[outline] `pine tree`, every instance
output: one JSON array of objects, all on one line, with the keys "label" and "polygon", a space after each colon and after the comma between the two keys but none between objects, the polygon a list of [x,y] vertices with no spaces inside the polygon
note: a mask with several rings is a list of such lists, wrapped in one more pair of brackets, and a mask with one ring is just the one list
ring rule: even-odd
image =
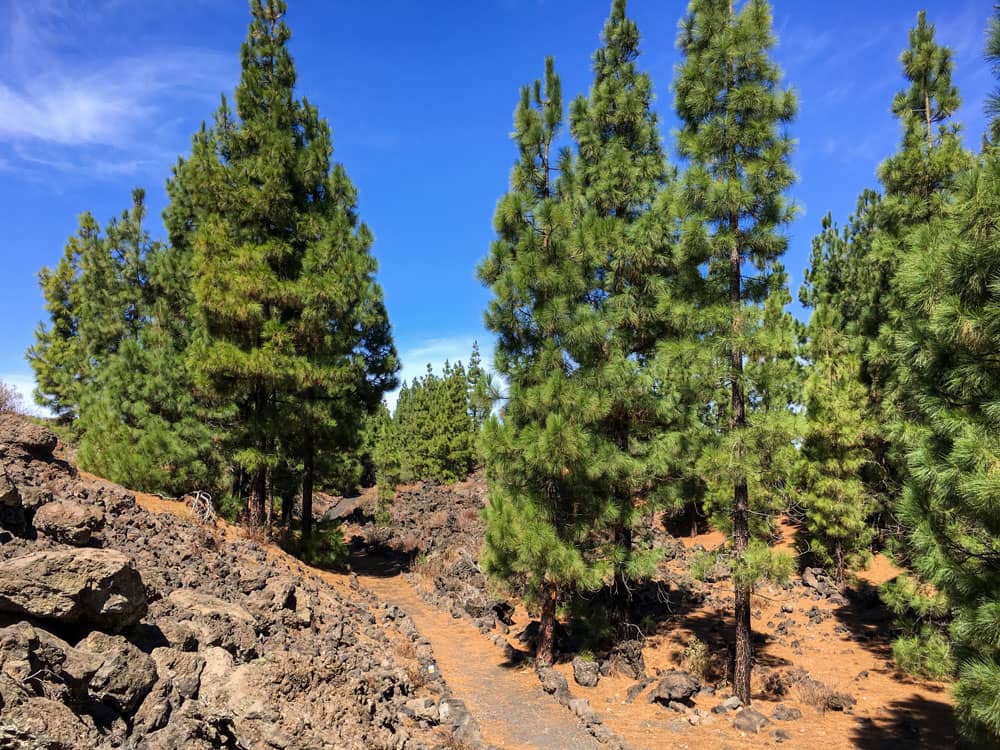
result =
[{"label": "pine tree", "polygon": [[81,215],[77,233],[68,241],[61,259],[54,268],[43,268],[39,274],[39,282],[46,301],[45,306],[50,318],[50,327],[40,323],[35,334],[36,341],[27,351],[27,358],[34,372],[37,386],[34,393],[35,401],[63,420],[72,420],[77,415],[86,369],[86,364],[79,338],[79,312],[76,305],[78,295],[74,291],[79,280],[81,259],[84,255],[103,251],[99,226],[90,213]]},{"label": "pine tree", "polygon": [[[196,489],[213,487],[211,429],[199,419],[191,388],[192,378],[186,358],[188,332],[183,322],[191,302],[190,275],[176,265],[172,249],[151,239],[143,226],[145,212],[143,191],[133,192],[133,208],[108,226],[102,260],[85,265],[77,293],[94,301],[93,305],[81,303],[81,342],[92,351],[114,352],[93,368],[93,380],[81,400],[78,428],[82,435],[78,454],[81,466],[111,480],[142,490],[178,494]],[[99,273],[88,273],[88,268],[97,268]]]},{"label": "pine tree", "polygon": [[866,392],[858,377],[859,357],[849,352],[849,339],[828,321],[830,309],[818,306],[810,321],[808,344],[804,352],[811,360],[804,389],[806,417],[799,460],[799,501],[804,513],[803,524],[807,552],[824,566],[832,569],[838,584],[843,585],[848,572],[864,567],[868,559],[876,531],[869,521],[874,509],[862,478],[864,470],[870,459],[867,444],[876,429],[865,417],[863,408]]},{"label": "pine tree", "polygon": [[660,141],[658,119],[652,110],[653,86],[648,75],[638,70],[639,34],[635,22],[626,16],[626,0],[615,0],[602,34],[603,45],[593,56],[594,80],[588,97],[578,97],[571,106],[570,129],[578,150],[573,171],[572,194],[577,250],[590,276],[588,295],[589,311],[579,324],[580,336],[572,354],[597,399],[588,428],[601,446],[604,490],[613,527],[605,552],[614,563],[612,618],[621,638],[628,630],[631,582],[652,574],[654,557],[636,550],[632,536],[639,519],[639,497],[652,504],[660,484],[650,449],[667,416],[662,411],[667,402],[657,394],[648,364],[667,331],[669,307],[664,304],[672,266],[669,206],[656,204],[670,175]]},{"label": "pine tree", "polygon": [[821,233],[813,241],[812,255],[800,296],[803,306],[814,309],[802,340],[801,356],[808,364],[804,389],[805,423],[799,460],[798,485],[803,524],[800,542],[815,561],[832,569],[840,585],[848,572],[864,565],[876,534],[875,515],[887,507],[887,497],[878,504],[872,488],[883,486],[873,452],[882,447],[882,435],[870,412],[867,389],[861,379],[861,355],[865,342],[859,311],[868,305],[863,296],[869,287],[863,273],[867,267],[855,253],[870,247],[871,223],[868,219],[872,208],[877,206],[878,195],[868,190],[859,201],[858,211],[842,232],[834,225],[830,215],[824,216]]},{"label": "pine tree", "polygon": [[897,337],[901,380],[914,402],[918,418],[906,426],[908,474],[900,514],[907,528],[913,563],[920,576],[946,595],[955,617],[951,627],[952,647],[958,665],[957,712],[963,732],[987,748],[1000,743],[1000,706],[995,695],[1000,679],[1000,499],[996,468],[1000,463],[1000,371],[995,354],[1000,348],[1000,239],[995,220],[1000,211],[1000,154],[993,147],[987,149],[979,167],[961,178],[953,206],[946,210],[944,218],[920,230],[913,239],[912,252],[901,267],[898,284],[902,296],[909,301],[908,313]]},{"label": "pine tree", "polygon": [[[385,392],[396,387],[397,360],[381,289],[374,277],[378,265],[369,252],[373,239],[367,227],[357,221],[357,192],[341,164],[330,168],[331,140],[328,124],[306,103],[306,135],[311,145],[317,143],[312,175],[306,175],[314,187],[302,220],[316,239],[306,246],[297,292],[303,306],[292,329],[296,352],[304,360],[297,375],[299,389],[296,399],[301,408],[291,442],[293,454],[302,458],[302,498],[301,529],[304,537],[311,535],[313,487],[317,478],[342,482],[361,473],[357,457],[365,418],[376,410]],[[317,453],[324,456],[317,475]]]},{"label": "pine tree", "polygon": [[442,375],[438,377],[429,363],[425,375],[402,387],[396,407],[382,438],[386,444],[380,450],[383,477],[395,477],[395,481],[432,480],[451,482],[463,479],[470,473],[476,462],[475,441],[467,374],[462,364],[445,362]]},{"label": "pine tree", "polygon": [[470,416],[472,420],[474,432],[478,434],[489,414],[490,408],[486,392],[489,386],[489,381],[487,373],[483,368],[478,342],[474,341],[470,357],[467,375],[468,395],[470,406]]},{"label": "pine tree", "polygon": [[[884,197],[878,208],[871,258],[874,287],[870,309],[865,313],[879,333],[864,354],[865,376],[870,382],[874,398],[884,412],[879,417],[886,425],[898,421],[897,414],[908,411],[905,394],[897,392],[893,340],[898,317],[906,304],[892,282],[906,253],[910,234],[941,215],[951,195],[957,176],[970,166],[969,154],[962,148],[959,127],[950,120],[960,104],[960,97],[951,79],[953,64],[951,50],[935,43],[933,25],[927,23],[925,12],[921,11],[909,36],[910,45],[900,56],[904,77],[910,86],[896,94],[891,108],[904,129],[900,150],[879,166],[879,177],[884,189]],[[890,457],[897,473],[902,467],[902,457]]]},{"label": "pine tree", "polygon": [[783,131],[796,112],[795,95],[780,87],[780,72],[768,54],[774,44],[769,4],[764,0],[748,0],[737,12],[729,0],[692,0],[678,40],[684,59],[675,79],[676,106],[680,117],[679,150],[688,161],[684,190],[689,216],[684,222],[683,249],[688,264],[707,269],[702,281],[690,294],[702,304],[701,334],[705,355],[724,368],[728,399],[719,391],[712,419],[722,438],[706,452],[702,464],[710,483],[708,504],[728,514],[734,561],[736,641],[733,691],[747,704],[750,700],[751,640],[750,599],[753,583],[760,575],[776,573],[783,567],[760,541],[752,540],[751,501],[759,519],[780,500],[791,438],[788,387],[777,378],[793,366],[794,343],[782,304],[788,297],[780,258],[788,242],[782,230],[794,214],[783,195],[795,179],[789,163],[792,141]]},{"label": "pine tree", "polygon": [[[1000,4],[994,4],[994,14],[989,21],[985,54],[986,59],[990,66],[995,79],[1000,79]],[[988,96],[985,105],[985,112],[990,118],[986,135],[986,141],[988,145],[1000,145],[1000,87],[996,87]]]},{"label": "pine tree", "polygon": [[[233,112],[224,98],[212,126],[195,135],[190,159],[177,164],[167,219],[173,242],[192,251],[193,286],[204,331],[193,350],[200,388],[225,419],[226,446],[235,464],[238,491],[248,490],[250,519],[257,524],[264,522],[269,472],[293,455],[303,463],[304,505],[311,496],[315,452],[322,447],[337,447],[360,423],[360,413],[375,408],[384,389],[394,387],[395,359],[380,291],[373,279],[375,265],[369,254],[370,233],[357,222],[355,190],[340,167],[331,168],[330,130],[309,101],[295,99],[296,72],[287,45],[291,33],[283,20],[287,4],[282,0],[252,0],[250,30],[241,52],[242,70]],[[303,531],[308,534],[312,511],[303,508]]]},{"label": "pine tree", "polygon": [[477,273],[494,293],[486,313],[486,327],[496,333],[495,369],[509,386],[501,418],[488,418],[482,437],[489,486],[483,565],[488,574],[510,583],[522,583],[529,598],[540,604],[540,626],[535,655],[539,664],[553,663],[556,606],[560,598],[575,589],[597,589],[609,569],[605,561],[592,557],[588,542],[595,530],[601,530],[603,498],[595,496],[592,467],[600,460],[593,454],[593,440],[581,425],[583,415],[594,406],[592,395],[574,372],[570,347],[576,334],[577,312],[584,304],[589,282],[571,248],[572,217],[563,191],[571,176],[571,158],[566,151],[559,158],[560,182],[553,179],[557,166],[553,148],[563,119],[560,84],[551,58],[546,61],[544,80],[523,88],[514,117],[514,138],[519,156],[511,175],[511,189],[498,203],[494,220],[497,237]]}]

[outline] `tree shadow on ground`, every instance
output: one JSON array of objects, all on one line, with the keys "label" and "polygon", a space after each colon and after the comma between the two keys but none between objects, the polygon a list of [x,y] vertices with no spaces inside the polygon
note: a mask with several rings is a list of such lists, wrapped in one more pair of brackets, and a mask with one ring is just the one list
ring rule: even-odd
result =
[{"label": "tree shadow on ground", "polygon": [[355,534],[348,543],[348,557],[346,563],[349,570],[360,575],[384,578],[393,577],[410,571],[417,556],[417,550],[406,552],[390,545],[367,540]]},{"label": "tree shadow on ground", "polygon": [[956,730],[953,707],[945,702],[914,695],[908,698],[891,702],[886,708],[888,715],[880,718],[863,718],[858,721],[851,733],[852,746],[862,750],[913,750],[918,747],[933,750],[962,747]]},{"label": "tree shadow on ground", "polygon": [[897,632],[893,614],[881,601],[877,588],[866,582],[862,582],[845,590],[847,603],[834,609],[833,613],[842,626],[848,630],[853,640],[877,657],[892,660],[892,644]]}]

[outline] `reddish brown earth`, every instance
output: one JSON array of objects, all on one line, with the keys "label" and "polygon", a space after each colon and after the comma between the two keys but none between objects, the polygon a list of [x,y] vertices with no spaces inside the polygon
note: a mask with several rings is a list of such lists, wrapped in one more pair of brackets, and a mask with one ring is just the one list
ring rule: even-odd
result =
[{"label": "reddish brown earth", "polygon": [[[716,694],[699,694],[692,705],[709,713],[693,718],[647,701],[648,687],[630,704],[625,697],[636,681],[623,677],[603,676],[596,687],[588,688],[575,684],[569,653],[556,669],[564,675],[574,696],[587,698],[605,725],[635,750],[655,750],[666,747],[699,750],[777,746],[829,750],[854,749],[869,750],[956,747],[952,699],[947,684],[909,678],[896,670],[891,657],[892,621],[870,593],[865,596],[856,589],[889,581],[901,572],[879,554],[842,602],[819,595],[796,580],[784,587],[764,585],[754,597],[754,633],[761,642],[756,652],[754,709],[770,717],[778,704],[801,711],[801,718],[789,721],[774,720],[757,735],[743,734],[732,727],[733,713],[718,715],[710,712],[730,694],[723,680],[715,680]],[[468,521],[470,508],[481,508],[486,494],[481,484],[467,483],[449,488],[412,486],[402,494],[393,510],[393,529],[420,551],[414,570],[423,597],[445,609],[441,618],[413,617],[434,645],[459,642],[480,660],[482,649],[468,644],[475,631],[464,625],[470,618],[453,619],[462,605],[463,589],[449,580],[449,567],[478,550],[482,530]],[[673,592],[680,581],[704,595],[703,602],[675,601],[672,611],[648,627],[643,651],[648,676],[685,667],[683,651],[695,637],[706,643],[722,663],[731,631],[731,581],[704,584],[690,580],[687,560],[681,558],[662,565],[659,577]],[[846,710],[817,710],[813,696],[794,685],[779,699],[766,695],[761,681],[770,673],[803,672],[832,691],[849,694],[857,702]],[[714,532],[679,539],[686,553],[698,546],[711,550],[723,542],[722,534]],[[516,649],[526,649],[515,637],[531,620],[527,612],[517,603],[506,642]],[[777,546],[793,550],[795,526],[783,521]],[[489,645],[494,663],[505,662],[504,650],[489,640],[495,633],[477,636]],[[532,680],[531,670],[522,671],[525,684]],[[398,590],[402,582],[379,582]],[[788,734],[780,742],[774,733],[778,729]],[[375,534],[383,545],[384,534]]]}]

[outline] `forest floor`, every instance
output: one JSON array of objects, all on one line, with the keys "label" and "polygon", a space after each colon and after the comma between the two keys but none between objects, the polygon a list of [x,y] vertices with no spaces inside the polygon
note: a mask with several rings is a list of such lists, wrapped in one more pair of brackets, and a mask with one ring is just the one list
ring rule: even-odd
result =
[{"label": "forest floor", "polygon": [[[797,579],[784,586],[763,585],[753,597],[755,656],[753,708],[771,719],[759,734],[743,733],[732,726],[735,713],[713,713],[730,692],[720,669],[703,681],[715,689],[695,695],[689,709],[682,713],[647,700],[648,686],[628,701],[629,690],[638,688],[637,680],[612,674],[602,677],[594,688],[575,683],[570,651],[555,667],[566,679],[574,697],[585,697],[606,726],[635,750],[705,750],[777,747],[816,750],[934,750],[957,747],[952,700],[948,684],[910,678],[898,671],[892,660],[893,621],[874,593],[875,587],[901,572],[879,554],[841,596],[822,595]],[[538,701],[552,699],[540,692],[531,668],[511,668],[509,655],[530,656],[522,635],[532,618],[516,598],[509,627],[489,629],[478,614],[465,615],[463,609],[475,611],[475,579],[455,572],[475,556],[483,536],[469,508],[479,510],[486,492],[478,480],[447,487],[433,485],[408,487],[397,498],[389,531],[348,525],[350,534],[376,536],[376,549],[399,547],[410,554],[412,576],[379,578],[370,584],[378,595],[400,600],[438,653],[450,648],[458,655],[454,677],[445,675],[458,694],[479,683],[485,667],[500,666],[514,677],[487,691],[487,698],[515,683]],[[723,543],[722,535],[713,532],[690,537],[666,537],[667,543],[683,547],[672,560],[661,564],[657,584],[662,590],[663,606],[653,606],[644,624],[643,655],[648,677],[691,668],[683,652],[696,639],[709,647],[717,667],[724,662],[733,628],[731,581],[698,582],[689,577],[690,553],[697,548],[712,549]],[[532,744],[520,727],[510,735],[497,734],[499,745],[525,736],[534,748],[586,747],[576,744]],[[823,703],[828,695],[848,696],[854,703],[832,709]],[[774,716],[778,706],[802,713],[798,719],[780,720]],[[767,681],[790,676],[783,695],[776,695]],[[776,546],[792,547],[793,526],[782,524],[783,538]],[[479,594],[489,600],[501,595],[487,586]],[[523,720],[500,710],[500,723]],[[437,615],[427,610],[428,602],[437,606]],[[483,725],[498,725],[486,714]]]},{"label": "forest floor", "polygon": [[[636,680],[614,675],[603,676],[595,687],[585,688],[575,683],[569,654],[555,667],[566,679],[575,697],[586,697],[605,725],[635,750],[710,750],[776,746],[814,750],[895,750],[952,748],[956,746],[952,701],[946,684],[907,678],[893,666],[891,654],[892,623],[882,608],[851,595],[845,603],[828,603],[809,588],[798,584],[785,587],[764,586],[753,599],[756,660],[753,708],[773,719],[759,734],[742,733],[732,726],[732,713],[720,715],[710,712],[729,694],[719,679],[716,692],[695,695],[691,706],[707,714],[696,722],[640,695],[631,702],[626,699]],[[442,500],[436,513],[410,504],[407,523],[395,531],[406,537],[407,555],[388,554],[388,547],[353,548],[349,564],[363,586],[381,600],[404,610],[432,647],[436,663],[453,694],[464,701],[480,727],[484,742],[506,750],[590,750],[599,746],[572,713],[542,691],[529,659],[510,660],[511,652],[524,656],[525,644],[516,636],[532,621],[528,612],[515,600],[510,627],[501,639],[484,635],[473,620],[436,601],[435,590],[446,563],[427,559],[425,546],[451,561],[469,553],[478,534],[472,523],[460,520],[465,503],[481,500],[482,488],[475,480],[447,488],[431,485],[428,491]],[[732,627],[729,581],[699,585],[703,602],[671,605],[646,628],[643,651],[647,674],[653,676],[685,667],[684,650],[696,637],[716,654],[724,650]],[[779,698],[764,691],[762,675],[792,672],[804,673],[830,691],[852,696],[857,702],[846,710],[816,708],[816,697],[794,687]],[[271,544],[268,554],[292,570],[314,572],[346,594],[350,584],[349,574],[312,569]],[[884,557],[877,555],[869,569],[860,575],[856,587],[876,586],[899,573]],[[684,553],[661,567],[663,586],[691,585]],[[137,493],[138,502],[151,511],[187,514],[185,505]],[[678,539],[687,552],[697,548],[713,549],[723,541],[720,534],[714,532]],[[801,718],[783,722],[772,717],[778,704],[801,711]],[[424,495],[428,489],[418,484],[405,488],[409,497]],[[442,511],[450,508],[453,523],[441,522]],[[464,527],[452,539],[444,530]],[[348,524],[348,530],[357,537],[362,528]],[[230,526],[226,535],[241,533]]]}]

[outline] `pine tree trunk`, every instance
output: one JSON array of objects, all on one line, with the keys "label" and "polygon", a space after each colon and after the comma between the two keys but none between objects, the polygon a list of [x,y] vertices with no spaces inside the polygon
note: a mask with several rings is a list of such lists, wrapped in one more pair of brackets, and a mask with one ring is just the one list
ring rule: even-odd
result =
[{"label": "pine tree trunk", "polygon": [[[610,615],[617,635],[618,640],[627,640],[629,635],[628,630],[631,606],[631,593],[628,579],[623,568],[619,565],[615,571],[612,595],[612,603]],[[626,561],[631,554],[633,542],[633,529],[625,525],[620,525],[615,530],[615,544],[625,551]]]},{"label": "pine tree trunk", "polygon": [[306,432],[303,463],[302,488],[301,531],[303,540],[308,538],[312,535],[313,516],[314,455],[314,445],[311,433]]},{"label": "pine tree trunk", "polygon": [[[736,343],[740,334],[742,297],[741,255],[738,242],[734,240],[730,255],[730,301],[733,315],[731,332],[734,342],[730,348],[732,389],[731,431],[738,431],[746,427],[746,407],[742,381],[743,365],[743,353]],[[735,600],[735,659],[733,681],[734,694],[747,706],[750,702],[750,677],[752,663],[750,588],[737,582],[734,586]],[[732,517],[733,527],[733,552],[736,559],[742,558],[749,543],[749,498],[746,478],[742,476],[735,481]],[[730,229],[735,232],[738,226],[738,219],[730,216]],[[738,467],[742,464],[743,456],[739,454],[734,457]]]},{"label": "pine tree trunk", "polygon": [[250,494],[248,504],[249,520],[252,528],[262,528],[265,520],[264,512],[265,512],[267,490],[266,475],[266,469],[261,468],[255,470],[251,477]]},{"label": "pine tree trunk", "polygon": [[553,664],[555,648],[554,644],[555,632],[556,608],[558,600],[558,586],[554,583],[546,581],[543,585],[541,609],[538,636],[536,647],[536,666],[549,666]]}]

